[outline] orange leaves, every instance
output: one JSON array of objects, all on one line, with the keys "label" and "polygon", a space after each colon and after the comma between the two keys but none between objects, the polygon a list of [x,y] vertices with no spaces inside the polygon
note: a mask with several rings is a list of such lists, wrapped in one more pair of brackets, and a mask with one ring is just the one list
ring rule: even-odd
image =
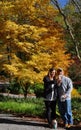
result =
[{"label": "orange leaves", "polygon": [[[13,9],[13,11],[11,13],[12,14],[10,17],[10,13],[8,14],[6,15],[9,15],[9,19],[4,21],[5,22],[1,24],[0,37],[2,34],[2,40],[4,41],[4,45],[7,47],[7,51],[5,50],[7,54],[5,54],[11,58],[11,64],[8,63],[6,58],[6,63],[3,64],[5,70],[9,73],[13,73],[15,77],[18,77],[20,81],[24,79],[24,82],[42,82],[42,79],[45,74],[46,74],[49,67],[53,66],[56,68],[60,66],[60,67],[64,67],[64,69],[67,69],[71,61],[68,59],[70,59],[70,55],[66,54],[66,50],[64,46],[65,45],[65,41],[63,39],[63,30],[60,25],[57,24],[59,23],[54,22],[54,17],[57,15],[58,11],[50,4],[49,0],[45,1],[46,0],[15,0],[14,2],[10,3],[9,9],[11,6]],[[4,58],[4,53],[3,56]]]}]

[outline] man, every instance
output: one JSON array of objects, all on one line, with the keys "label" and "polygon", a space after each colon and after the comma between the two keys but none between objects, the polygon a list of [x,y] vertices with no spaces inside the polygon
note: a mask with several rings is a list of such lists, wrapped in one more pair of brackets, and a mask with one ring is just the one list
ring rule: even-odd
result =
[{"label": "man", "polygon": [[46,76],[45,75],[43,79],[44,85],[44,97],[46,109],[46,115],[48,122],[50,128],[55,127],[53,125],[56,121],[56,101],[57,93],[56,86],[55,73],[55,69],[54,68],[50,68],[48,74]]},{"label": "man", "polygon": [[73,125],[72,111],[71,108],[71,92],[73,88],[73,86],[72,82],[70,78],[66,76],[64,76],[64,73],[62,68],[58,68],[57,71],[57,78],[58,76],[57,80],[57,84],[58,88],[57,87],[58,95],[58,105],[59,111],[61,115],[63,121],[66,128],[68,128]]}]

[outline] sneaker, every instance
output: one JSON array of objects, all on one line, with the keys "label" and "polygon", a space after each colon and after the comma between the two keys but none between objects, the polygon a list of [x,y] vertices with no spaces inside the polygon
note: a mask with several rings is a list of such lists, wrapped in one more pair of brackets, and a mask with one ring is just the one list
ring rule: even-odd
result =
[{"label": "sneaker", "polygon": [[55,120],[53,120],[52,123],[54,129],[57,129],[57,121]]}]

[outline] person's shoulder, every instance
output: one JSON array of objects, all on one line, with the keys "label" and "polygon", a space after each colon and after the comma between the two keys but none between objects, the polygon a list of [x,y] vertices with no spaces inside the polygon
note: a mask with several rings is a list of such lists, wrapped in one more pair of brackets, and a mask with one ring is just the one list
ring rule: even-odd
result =
[{"label": "person's shoulder", "polygon": [[45,75],[43,79],[43,80],[48,79],[48,75]]},{"label": "person's shoulder", "polygon": [[49,75],[45,75],[44,78],[47,78],[48,76]]},{"label": "person's shoulder", "polygon": [[71,78],[67,76],[64,76],[65,80],[70,81],[72,82]]}]

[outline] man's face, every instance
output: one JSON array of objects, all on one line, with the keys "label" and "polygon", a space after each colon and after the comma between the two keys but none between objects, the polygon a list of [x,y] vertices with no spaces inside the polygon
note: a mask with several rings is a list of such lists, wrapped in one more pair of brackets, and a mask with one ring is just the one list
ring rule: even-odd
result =
[{"label": "man's face", "polygon": [[63,71],[58,71],[57,74],[59,75],[63,75]]}]

